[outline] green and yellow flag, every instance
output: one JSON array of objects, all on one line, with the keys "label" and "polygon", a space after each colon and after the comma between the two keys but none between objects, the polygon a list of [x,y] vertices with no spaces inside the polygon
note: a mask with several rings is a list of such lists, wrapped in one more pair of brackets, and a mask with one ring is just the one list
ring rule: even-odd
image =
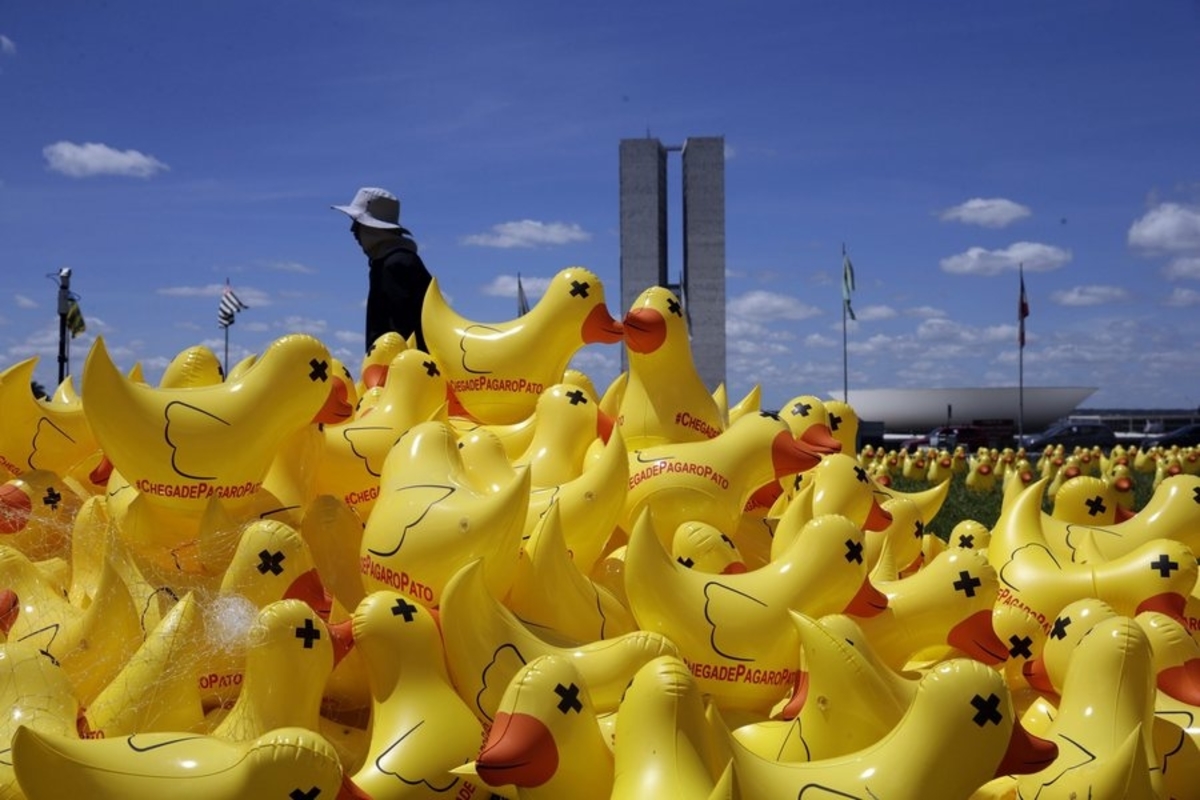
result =
[{"label": "green and yellow flag", "polygon": [[75,299],[70,299],[66,315],[66,325],[71,334],[72,339],[86,331],[86,324],[78,303]]}]

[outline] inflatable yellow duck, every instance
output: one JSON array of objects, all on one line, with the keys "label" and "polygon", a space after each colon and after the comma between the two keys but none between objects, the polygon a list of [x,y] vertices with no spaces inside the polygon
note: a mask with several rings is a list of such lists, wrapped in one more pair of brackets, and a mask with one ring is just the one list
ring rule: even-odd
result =
[{"label": "inflatable yellow duck", "polygon": [[827,514],[806,524],[789,549],[765,567],[740,574],[716,575],[696,572],[674,561],[659,540],[648,512],[634,526],[625,558],[626,593],[635,618],[644,630],[661,633],[676,644],[693,669],[701,688],[722,708],[767,712],[791,688],[799,662],[798,636],[788,614],[791,609],[816,617],[849,609],[862,614],[880,613],[884,598],[866,581],[861,530],[845,517]]},{"label": "inflatable yellow duck", "polygon": [[530,494],[529,469],[518,469],[509,483],[496,492],[475,484],[465,469],[456,436],[450,426],[440,421],[415,424],[391,450],[382,468],[380,496],[362,535],[361,554],[365,590],[394,589],[431,608],[438,605],[447,580],[463,565],[476,558],[483,558],[489,585],[497,598],[506,595],[515,573]]},{"label": "inflatable yellow duck", "polygon": [[73,694],[69,680],[58,666],[34,645],[15,642],[0,643],[0,700],[8,710],[0,724],[0,749],[5,750],[5,757],[0,760],[0,796],[17,800],[25,797],[18,788],[10,751],[10,744],[18,728],[25,727],[44,733],[65,737],[76,735],[76,721],[79,705]]},{"label": "inflatable yellow duck", "polygon": [[1196,557],[1186,545],[1172,539],[1152,539],[1118,558],[1098,563],[1073,564],[1056,555],[1047,543],[1041,527],[1041,495],[1047,481],[1041,479],[1020,494],[1008,509],[1003,510],[993,529],[988,551],[988,559],[996,569],[1001,585],[998,601],[1022,606],[1034,613],[1047,631],[1060,610],[1071,602],[1093,596],[1109,603],[1118,613],[1133,616],[1146,610],[1159,611],[1181,619],[1189,595],[1197,579]]},{"label": "inflatable yellow duck", "polygon": [[876,616],[860,620],[859,624],[874,650],[885,663],[898,671],[924,651],[931,650],[941,659],[950,655],[949,648],[994,667],[1008,658],[1008,649],[995,633],[992,624],[992,614],[998,593],[997,575],[982,551],[957,549],[945,550],[909,577],[883,576],[878,569],[872,575],[872,583],[887,596],[887,607]]},{"label": "inflatable yellow duck", "polygon": [[343,777],[338,757],[331,745],[317,734],[302,728],[281,728],[250,742],[236,743],[201,734],[178,732],[136,734],[115,739],[81,740],[36,731],[30,727],[20,727],[13,738],[12,759],[21,790],[28,800],[57,800],[68,797],[86,797],[95,800],[127,800],[140,797],[167,796],[181,800],[238,800],[249,797],[311,798],[326,797],[341,800],[361,800],[365,797]]},{"label": "inflatable yellow duck", "polygon": [[314,494],[329,494],[340,498],[364,520],[368,518],[378,497],[383,463],[392,447],[404,432],[419,423],[446,419],[446,379],[437,362],[429,355],[417,350],[403,350],[389,363],[385,372],[386,381],[381,384],[373,404],[368,410],[345,424],[324,427],[315,466]]},{"label": "inflatable yellow duck", "polygon": [[1156,798],[1165,796],[1164,778],[1151,738],[1154,710],[1154,682],[1150,645],[1144,633],[1132,619],[1120,616],[1098,622],[1074,649],[1064,682],[1058,713],[1045,737],[1058,745],[1058,757],[1040,771],[1016,778],[1021,796],[1037,796],[1052,791],[1065,797],[1069,791],[1081,797],[1127,798]]},{"label": "inflatable yellow duck", "polygon": [[614,778],[611,798],[615,800],[639,800],[650,797],[708,798],[714,790],[728,756],[727,747],[706,716],[706,702],[687,664],[676,656],[662,656],[649,662],[634,675],[617,714]]},{"label": "inflatable yellow duck", "polygon": [[735,784],[740,797],[768,800],[803,797],[887,797],[902,800],[922,800],[926,798],[965,798],[994,776],[1035,771],[1054,759],[1057,749],[1052,743],[1030,736],[1016,718],[1002,674],[971,659],[953,659],[939,664],[922,676],[911,705],[895,727],[877,743],[845,756],[806,763],[778,763],[754,754],[736,742],[733,747]]},{"label": "inflatable yellow duck", "polygon": [[393,591],[381,590],[368,595],[353,612],[354,646],[365,658],[373,702],[371,736],[366,763],[354,774],[354,782],[375,800],[457,795],[472,787],[449,771],[475,758],[483,738],[483,726],[451,686],[437,622],[431,611]]},{"label": "inflatable yellow duck", "polygon": [[543,654],[521,668],[506,688],[494,721],[474,765],[475,772],[487,785],[497,787],[514,786],[516,800],[556,800],[564,797],[605,800],[611,797],[613,782],[613,754],[601,734],[586,682],[574,662],[561,656]]},{"label": "inflatable yellow duck", "polygon": [[182,389],[155,388],[129,381],[114,367],[102,339],[97,339],[85,363],[82,382],[87,418],[100,446],[128,483],[159,506],[184,511],[201,511],[210,498],[219,498],[232,507],[245,504],[258,489],[279,446],[288,436],[311,422],[335,422],[349,417],[348,389],[342,376],[331,372],[331,357],[323,344],[309,335],[293,334],[275,340],[238,381],[211,386]]},{"label": "inflatable yellow duck", "polygon": [[38,359],[34,357],[17,363],[0,373],[0,407],[4,412],[4,424],[0,430],[0,475],[13,478],[31,470],[46,470],[59,475],[66,475],[79,463],[95,453],[100,448],[82,404],[77,397],[71,402],[40,400],[33,395],[31,385]]},{"label": "inflatable yellow duck", "polygon": [[625,347],[629,367],[616,418],[630,451],[675,443],[703,441],[714,438],[726,428],[726,422],[715,400],[696,370],[682,304],[675,294],[662,286],[652,286],[644,291],[633,304],[624,318]]},{"label": "inflatable yellow duck", "polygon": [[657,446],[641,450],[629,450],[629,490],[620,525],[628,531],[643,511],[647,509],[666,548],[679,525],[689,521],[704,521],[724,531],[734,531],[752,493],[760,487],[786,476],[804,472],[816,466],[829,451],[821,444],[815,445],[793,436],[787,425],[776,415],[764,412],[744,416],[715,438],[709,440]]},{"label": "inflatable yellow duck", "polygon": [[553,643],[537,635],[489,593],[484,578],[482,560],[475,560],[462,567],[447,585],[439,609],[448,666],[453,684],[461,697],[482,721],[491,722],[499,705],[502,693],[521,667],[541,655],[560,655],[574,660],[589,688],[597,713],[615,712],[628,682],[645,663],[661,655],[678,655],[678,648],[662,634],[643,630],[586,644]]},{"label": "inflatable yellow duck", "polygon": [[449,306],[435,277],[427,290],[422,313],[422,325],[427,349],[445,369],[451,392],[464,409],[476,421],[492,424],[511,424],[527,418],[533,412],[538,396],[548,387],[561,381],[570,358],[586,344],[620,342],[623,333],[621,324],[614,320],[606,307],[604,287],[597,274],[578,266],[563,269],[551,279],[545,292],[528,313],[508,322],[482,323],[465,319]]}]

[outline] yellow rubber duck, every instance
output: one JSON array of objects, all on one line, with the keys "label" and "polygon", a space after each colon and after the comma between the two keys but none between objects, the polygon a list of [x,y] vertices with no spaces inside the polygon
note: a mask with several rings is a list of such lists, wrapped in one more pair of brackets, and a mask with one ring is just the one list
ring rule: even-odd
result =
[{"label": "yellow rubber duck", "polygon": [[910,800],[925,798],[965,798],[994,776],[1034,771],[1054,758],[1057,750],[1052,744],[1029,735],[1016,718],[1007,686],[1000,672],[970,659],[954,659],[938,664],[922,677],[911,705],[895,727],[875,744],[846,756],[805,763],[779,763],[757,756],[735,742],[733,765],[738,796],[766,800],[811,796],[846,797],[886,797]]},{"label": "yellow rubber duck", "polygon": [[884,600],[866,579],[861,530],[844,516],[826,515],[810,521],[792,541],[792,546],[764,568],[739,574],[715,575],[693,571],[674,561],[662,545],[648,513],[640,517],[631,534],[625,558],[626,593],[636,621],[646,630],[660,633],[675,643],[691,666],[702,689],[722,708],[767,712],[791,688],[799,662],[798,636],[787,612],[794,610],[816,617],[853,608],[856,613],[880,613],[872,603]]},{"label": "yellow rubber duck", "polygon": [[532,627],[548,630],[551,636],[581,643],[591,642],[633,632],[637,629],[633,616],[620,600],[581,571],[569,554],[565,539],[564,522],[558,505],[553,503],[539,521],[536,533],[524,546],[513,583],[505,603],[521,620]]},{"label": "yellow rubber duck", "polygon": [[66,737],[77,736],[76,720],[80,708],[69,681],[60,668],[34,645],[15,642],[0,643],[0,700],[8,710],[0,727],[0,742],[6,757],[0,761],[0,796],[20,800],[25,797],[17,783],[9,747],[15,733],[23,726],[44,733]]},{"label": "yellow rubber duck", "polygon": [[59,475],[66,475],[79,463],[95,453],[100,446],[77,394],[70,402],[38,400],[32,393],[31,386],[38,358],[34,357],[17,363],[0,373],[0,407],[4,412],[4,424],[0,432],[0,474],[7,478],[16,477],[30,470],[46,470]]},{"label": "yellow rubber duck", "polygon": [[387,366],[385,383],[381,384],[373,404],[366,412],[345,424],[323,427],[315,470],[313,494],[329,494],[340,498],[364,520],[369,517],[379,494],[380,478],[385,460],[392,447],[405,431],[420,423],[446,419],[446,379],[437,362],[429,355],[417,350],[402,350]]},{"label": "yellow rubber duck", "polygon": [[212,349],[204,345],[194,345],[181,351],[173,357],[164,370],[159,382],[159,388],[191,388],[217,385],[224,380],[223,370],[220,361]]},{"label": "yellow rubber duck", "polygon": [[657,446],[629,452],[629,490],[620,524],[628,531],[643,510],[648,510],[666,548],[678,526],[689,521],[703,521],[725,531],[734,530],[749,498],[755,490],[784,476],[802,473],[815,467],[827,451],[792,435],[787,425],[777,415],[762,413],[743,417],[714,439]]},{"label": "yellow rubber duck", "polygon": [[625,334],[625,349],[629,367],[627,380],[623,385],[616,421],[631,451],[678,443],[703,441],[714,438],[725,429],[726,421],[716,401],[697,372],[691,348],[688,326],[681,303],[676,295],[664,287],[652,286],[644,291],[631,306],[622,323]]},{"label": "yellow rubber duck", "polygon": [[1191,549],[1178,541],[1167,539],[1152,539],[1118,558],[1099,563],[1073,564],[1055,555],[1041,530],[1041,495],[1047,481],[1043,478],[1019,495],[1010,508],[1003,510],[992,532],[988,553],[989,560],[996,569],[1001,584],[999,601],[1021,605],[1037,615],[1047,632],[1060,609],[1076,600],[1093,597],[1109,602],[1118,613],[1131,616],[1147,610],[1159,611],[1177,617],[1182,617],[1188,595],[1196,582],[1197,564]]},{"label": "yellow rubber duck", "polygon": [[830,615],[818,620],[793,612],[791,617],[800,635],[803,665],[797,687],[782,713],[784,717],[794,716],[800,723],[800,733],[806,755],[803,761],[817,761],[851,754],[875,744],[894,729],[915,699],[919,681],[890,668],[875,654],[868,637],[853,619],[845,615]]},{"label": "yellow rubber duck", "polygon": [[497,787],[516,786],[516,800],[557,800],[564,797],[605,800],[611,797],[613,784],[613,755],[601,734],[586,682],[572,659],[543,654],[520,669],[506,688],[487,738],[474,763],[474,771],[487,785]]},{"label": "yellow rubber duck", "polygon": [[446,586],[439,609],[448,666],[454,687],[479,719],[489,723],[493,720],[503,692],[520,668],[541,655],[559,655],[574,660],[589,688],[597,713],[616,711],[628,682],[645,663],[661,655],[678,655],[678,648],[662,634],[642,630],[608,639],[580,645],[553,643],[537,635],[496,599],[487,589],[481,560],[475,560],[462,567]]},{"label": "yellow rubber duck", "polygon": [[586,344],[620,342],[623,333],[621,324],[612,318],[606,306],[604,287],[597,274],[578,266],[563,269],[551,279],[544,294],[526,314],[506,322],[484,323],[470,321],[451,309],[435,277],[427,290],[422,313],[422,326],[428,350],[445,369],[451,391],[466,412],[477,421],[490,424],[511,424],[527,418],[533,411],[538,397],[545,388],[561,381],[570,358]]},{"label": "yellow rubber duck", "polygon": [[[58,662],[70,680],[77,699],[85,707],[112,680],[141,644],[142,634],[138,613],[124,582],[109,563],[104,564],[95,596],[86,609],[75,608],[65,599],[61,588],[50,581],[26,556],[11,548],[0,545],[0,628],[9,642],[23,642],[35,646]],[[92,647],[91,642],[107,642],[105,647]]]},{"label": "yellow rubber duck", "polygon": [[246,651],[241,690],[233,706],[212,731],[212,735],[231,742],[248,742],[279,728],[297,727],[319,732],[337,749],[341,763],[347,771],[353,771],[362,761],[361,748],[365,748],[367,740],[364,732],[337,725],[321,716],[323,690],[336,662],[342,658],[353,644],[350,623],[328,627],[305,602],[292,599],[273,602],[262,608],[249,632],[249,646]]},{"label": "yellow rubber duck", "polygon": [[747,567],[736,544],[731,537],[714,526],[699,521],[685,522],[677,527],[672,540],[671,553],[676,562],[688,568],[701,572],[713,574],[736,574],[747,571]]},{"label": "yellow rubber duck", "polygon": [[82,740],[42,733],[23,725],[12,739],[12,759],[19,784],[27,800],[46,800],[69,797],[87,797],[96,800],[127,800],[140,797],[167,796],[184,800],[238,800],[249,797],[326,797],[347,800],[364,797],[344,779],[334,748],[317,734],[302,728],[281,728],[251,742],[233,743],[211,736],[182,732],[147,733],[112,739]]},{"label": "yellow rubber duck", "polygon": [[613,430],[613,419],[602,411],[582,387],[566,383],[558,383],[546,389],[538,398],[534,413],[535,425],[531,441],[525,450],[511,461],[516,465],[528,465],[531,473],[531,488],[554,487],[579,477],[583,471],[590,446],[598,440],[606,443]]},{"label": "yellow rubber duck", "polygon": [[354,783],[376,800],[456,795],[471,788],[464,780],[449,773],[451,769],[475,758],[483,738],[483,726],[451,686],[438,625],[433,613],[396,592],[381,590],[366,596],[353,613],[354,647],[362,653],[367,665],[372,698],[371,738],[365,763],[354,775]]},{"label": "yellow rubber duck", "polygon": [[233,507],[246,503],[260,485],[280,444],[290,435],[311,422],[335,422],[350,415],[344,377],[330,372],[331,358],[326,347],[310,335],[294,334],[275,340],[239,380],[212,386],[183,389],[160,389],[129,381],[114,367],[102,339],[97,339],[85,362],[82,384],[87,418],[99,444],[118,471],[137,490],[165,508],[198,512],[215,496]]},{"label": "yellow rubber duck", "polygon": [[1008,648],[997,636],[992,625],[992,614],[998,593],[997,575],[982,551],[949,548],[909,577],[899,578],[872,573],[872,583],[887,596],[887,606],[878,615],[858,621],[873,649],[886,664],[899,671],[925,651],[932,651],[939,659],[952,655],[950,649],[994,667],[1008,658]]},{"label": "yellow rubber duck", "polygon": [[926,481],[934,485],[948,480],[954,476],[954,460],[950,451],[943,449],[930,457],[926,474]]},{"label": "yellow rubber duck", "polygon": [[364,530],[360,552],[365,590],[394,589],[429,607],[437,606],[447,581],[463,565],[476,558],[483,558],[489,585],[496,597],[503,597],[511,586],[520,552],[520,543],[530,495],[529,469],[518,469],[513,480],[496,492],[473,483],[466,470],[453,428],[443,422],[425,422],[411,427],[385,459],[381,477],[381,494]]},{"label": "yellow rubber duck", "polygon": [[188,593],[181,598],[149,633],[145,640],[117,675],[80,714],[79,728],[92,738],[112,738],[138,733],[166,731],[199,731],[204,725],[204,711],[198,685],[204,657],[204,618],[194,593]]},{"label": "yellow rubber duck", "polygon": [[[1200,505],[1194,502],[1200,491],[1200,477],[1181,475],[1167,480],[1156,489],[1140,511],[1132,516],[1116,509],[1121,505],[1109,487],[1086,482],[1080,484],[1079,488],[1097,487],[1096,494],[1082,491],[1072,513],[1064,509],[1062,518],[1058,514],[1042,515],[1042,530],[1048,543],[1054,551],[1072,559],[1085,535],[1098,555],[1106,560],[1116,559],[1155,539],[1174,539],[1195,550],[1200,548]],[[1084,520],[1094,508],[1101,520],[1113,515],[1113,522]]]},{"label": "yellow rubber duck", "polygon": [[1021,796],[1035,796],[1049,792],[1073,792],[1078,796],[1124,798],[1156,798],[1166,796],[1163,776],[1150,734],[1154,723],[1154,682],[1150,645],[1144,633],[1132,619],[1120,616],[1098,622],[1087,636],[1081,638],[1070,657],[1056,717],[1045,737],[1058,745],[1058,757],[1043,770],[1016,778]]},{"label": "yellow rubber duck", "polygon": [[706,702],[686,663],[676,656],[662,656],[649,662],[634,675],[616,717],[616,739],[614,777],[611,797],[615,800],[641,800],[649,797],[708,798],[714,790],[728,757],[720,736],[706,717]]},{"label": "yellow rubber duck", "polygon": [[964,482],[967,488],[982,494],[989,494],[995,489],[997,473],[992,456],[987,451],[981,451],[975,456],[970,458],[968,469]]},{"label": "yellow rubber duck", "polygon": [[[834,453],[823,456],[815,467],[797,475],[791,485],[798,492],[811,485],[812,491],[808,516],[802,514],[797,519],[801,526],[810,519],[829,514],[846,516],[865,532],[884,531],[892,524],[892,517],[881,505],[892,496],[872,482],[868,473],[853,456],[843,453]],[[771,548],[773,555],[790,546],[790,537],[799,527],[781,528],[777,526]],[[792,503],[784,496],[778,506],[789,509]],[[773,511],[775,517],[786,513],[778,508]]]},{"label": "yellow rubber duck", "polygon": [[384,386],[387,381],[391,362],[399,355],[408,349],[407,341],[396,331],[388,331],[376,338],[360,362],[359,379],[356,389],[358,396],[362,397],[371,389]]}]

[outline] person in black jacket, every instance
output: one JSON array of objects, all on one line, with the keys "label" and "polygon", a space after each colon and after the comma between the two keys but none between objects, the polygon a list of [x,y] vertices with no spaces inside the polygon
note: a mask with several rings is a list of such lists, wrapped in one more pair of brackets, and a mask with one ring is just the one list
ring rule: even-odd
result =
[{"label": "person in black jacket", "polygon": [[380,188],[366,187],[359,190],[349,205],[330,206],[352,218],[351,232],[368,258],[369,280],[366,314],[366,352],[370,352],[377,337],[394,330],[407,340],[414,335],[417,349],[426,350],[421,327],[421,309],[431,276],[419,255],[417,245],[410,232],[399,225],[400,203],[396,196]]}]

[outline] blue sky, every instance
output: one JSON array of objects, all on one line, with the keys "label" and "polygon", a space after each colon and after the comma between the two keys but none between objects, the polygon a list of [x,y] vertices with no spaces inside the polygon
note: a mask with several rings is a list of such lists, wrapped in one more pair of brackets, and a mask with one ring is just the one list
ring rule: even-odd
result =
[{"label": "blue sky", "polygon": [[[196,3],[9,3],[0,17],[0,368],[38,354],[38,379],[57,383],[56,270],[69,265],[89,330],[71,345],[71,371],[78,376],[93,335],[102,334],[120,367],[139,363],[153,382],[173,355],[196,343],[223,350],[216,305],[226,277],[249,307],[230,330],[231,364],[289,331],[312,332],[356,371],[361,356],[366,268],[343,215],[329,209],[363,185],[385,186],[402,197],[404,221],[458,312],[481,322],[514,318],[517,272],[535,302],[541,283],[566,266],[584,264],[605,280],[611,313],[619,316],[618,141],[650,134],[671,145],[691,136],[722,135],[726,141],[729,394],[735,401],[759,383],[767,407],[804,393],[825,396],[842,388],[841,245],[846,242],[859,280],[847,339],[850,387],[1016,385],[1018,267],[1023,261],[1031,309],[1024,355],[1024,384],[1099,386],[1086,407],[1197,407],[1200,397],[1200,8],[1197,2],[826,3],[608,2],[212,2]],[[575,361],[602,390],[620,370],[618,345],[584,349]]]}]

